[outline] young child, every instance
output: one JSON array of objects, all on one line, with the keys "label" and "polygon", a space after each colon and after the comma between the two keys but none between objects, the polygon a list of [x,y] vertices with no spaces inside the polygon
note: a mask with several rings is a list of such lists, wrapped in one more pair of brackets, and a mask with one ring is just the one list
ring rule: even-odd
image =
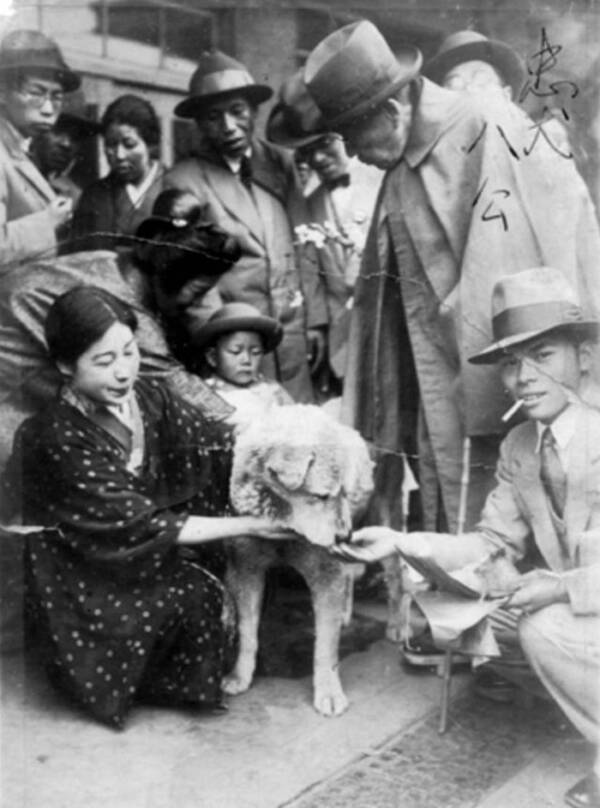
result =
[{"label": "young child", "polygon": [[283,334],[281,326],[275,319],[262,315],[254,306],[239,302],[226,304],[216,311],[194,335],[194,347],[203,349],[205,361],[211,371],[206,381],[223,398],[236,409],[229,419],[238,430],[255,418],[264,416],[270,408],[294,403],[292,398],[277,382],[265,379],[259,372],[263,355],[274,350],[281,341]]},{"label": "young child", "polygon": [[[531,668],[566,715],[597,750],[593,771],[564,795],[567,804],[576,808],[600,807],[600,505],[600,412],[583,404],[578,394],[592,363],[598,323],[585,320],[575,294],[561,273],[550,268],[536,268],[506,277],[495,285],[492,301],[493,344],[469,361],[478,364],[498,363],[505,387],[529,419],[511,430],[502,445],[496,473],[497,485],[488,498],[476,531],[459,536],[421,532],[404,535],[387,528],[373,526],[356,532],[349,543],[334,551],[346,559],[371,562],[398,551],[414,556],[431,558],[449,572],[502,552],[515,562],[534,552],[540,560],[535,569],[521,576],[506,605],[515,619],[518,642]],[[508,674],[501,657],[497,668]]]}]

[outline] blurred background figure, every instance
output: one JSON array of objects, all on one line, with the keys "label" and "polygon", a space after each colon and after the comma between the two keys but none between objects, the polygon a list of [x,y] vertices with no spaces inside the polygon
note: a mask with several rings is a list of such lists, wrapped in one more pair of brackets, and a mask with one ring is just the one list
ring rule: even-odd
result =
[{"label": "blurred background figure", "polygon": [[268,140],[295,150],[296,165],[306,165],[312,173],[310,183],[305,188],[308,230],[304,233],[304,249],[314,251],[313,262],[318,275],[316,293],[323,297],[326,313],[326,349],[321,363],[311,369],[316,400],[323,401],[341,394],[346,359],[350,312],[355,281],[358,275],[365,242],[383,172],[348,156],[341,136],[325,127],[318,109],[309,95],[300,71],[282,83],[278,96],[278,102],[271,112],[266,128]]},{"label": "blurred background figure", "polygon": [[84,189],[74,214],[71,250],[102,249],[113,249],[128,243],[141,222],[150,215],[155,200],[162,189],[164,169],[158,158],[161,136],[159,120],[152,104],[139,96],[128,94],[118,98],[108,106],[101,119],[101,131],[104,143],[104,152],[111,172]]},{"label": "blurred background figure", "polygon": [[32,143],[32,159],[56,193],[71,199],[74,205],[78,202],[85,184],[85,176],[88,172],[83,160],[83,149],[100,131],[100,124],[86,116],[83,102],[75,104],[70,104],[67,109],[60,114],[53,128],[35,137]]},{"label": "blurred background figure", "polygon": [[76,90],[80,83],[79,77],[68,68],[57,45],[45,35],[35,31],[15,30],[6,35],[0,45],[0,274],[8,271],[18,262],[37,256],[50,256],[55,253],[57,242],[62,236],[62,229],[70,219],[72,212],[72,201],[62,196],[58,196],[30,159],[31,138],[50,131],[55,124],[62,108],[65,93]]},{"label": "blurred background figure", "polygon": [[294,161],[300,185],[304,194],[307,195],[316,186],[316,179],[314,173],[306,160],[304,155],[300,150],[296,150],[294,154]]}]

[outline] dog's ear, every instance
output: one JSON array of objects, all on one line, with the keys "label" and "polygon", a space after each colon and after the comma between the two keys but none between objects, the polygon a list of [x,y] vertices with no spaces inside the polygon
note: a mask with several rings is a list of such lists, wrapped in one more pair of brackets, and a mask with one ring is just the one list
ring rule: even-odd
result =
[{"label": "dog's ear", "polygon": [[302,487],[315,456],[314,451],[310,446],[278,445],[269,448],[264,463],[265,469],[274,482],[289,491],[296,491]]}]

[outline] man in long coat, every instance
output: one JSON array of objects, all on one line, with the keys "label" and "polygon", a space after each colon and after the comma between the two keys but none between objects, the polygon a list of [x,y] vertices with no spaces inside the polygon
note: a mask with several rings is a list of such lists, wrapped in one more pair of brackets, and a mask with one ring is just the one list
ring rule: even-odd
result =
[{"label": "man in long coat", "polygon": [[0,45],[0,273],[8,272],[22,261],[35,256],[46,257],[54,255],[61,228],[71,217],[72,201],[56,194],[29,157],[28,150],[33,136],[51,130],[60,114],[64,92],[75,90],[81,81],[65,64],[61,52],[54,42],[38,32],[17,30],[8,34]]},{"label": "man in long coat", "polygon": [[466,437],[471,438],[470,483],[464,526],[473,526],[491,484],[499,441],[504,427],[500,417],[510,404],[493,369],[468,365],[465,358],[479,351],[489,339],[488,301],[497,278],[532,266],[551,265],[563,271],[588,307],[600,312],[600,275],[597,268],[600,237],[589,195],[572,162],[562,157],[518,115],[488,116],[467,97],[441,89],[419,75],[421,56],[417,49],[406,46],[396,58],[377,29],[364,20],[333,32],[310,53],[305,70],[305,84],[330,126],[343,134],[350,153],[387,171],[373,219],[356,288],[344,398],[344,416],[390,458],[410,445],[414,426],[418,422],[418,451],[425,527],[457,529]]},{"label": "man in long coat", "polygon": [[256,84],[244,66],[219,51],[203,55],[190,83],[190,95],[175,108],[176,115],[195,119],[202,138],[201,151],[197,156],[180,162],[166,175],[165,186],[193,192],[205,206],[207,217],[235,237],[241,246],[242,256],[230,270],[223,274],[212,291],[206,296],[198,327],[223,303],[245,301],[281,322],[285,334],[280,347],[266,358],[264,369],[267,375],[278,380],[297,401],[310,401],[313,397],[307,356],[311,349],[321,351],[324,314],[312,307],[310,290],[303,288],[293,242],[293,224],[301,220],[302,196],[296,181],[291,155],[255,137],[254,132],[257,105],[270,97],[273,91],[267,86]]}]

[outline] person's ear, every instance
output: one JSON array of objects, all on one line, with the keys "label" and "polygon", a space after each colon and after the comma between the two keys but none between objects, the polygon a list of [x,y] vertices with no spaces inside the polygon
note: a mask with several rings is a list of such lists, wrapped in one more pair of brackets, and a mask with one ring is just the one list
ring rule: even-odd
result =
[{"label": "person's ear", "polygon": [[70,378],[74,376],[74,366],[70,363],[60,360],[56,361],[56,365],[59,371],[62,376]]},{"label": "person's ear", "polygon": [[577,352],[578,352],[579,367],[582,375],[589,375],[595,363],[600,363],[600,345],[589,340],[586,340],[579,344]]},{"label": "person's ear", "polygon": [[[395,98],[390,98],[385,102],[384,109],[391,118],[397,129],[401,124],[403,128],[410,124],[412,116],[412,106],[409,99],[408,93],[405,94],[401,92],[399,96]],[[403,90],[408,88],[401,88]]]},{"label": "person's ear", "polygon": [[211,347],[205,350],[205,358],[207,363],[211,368],[216,369],[217,365],[217,353],[215,347]]}]

